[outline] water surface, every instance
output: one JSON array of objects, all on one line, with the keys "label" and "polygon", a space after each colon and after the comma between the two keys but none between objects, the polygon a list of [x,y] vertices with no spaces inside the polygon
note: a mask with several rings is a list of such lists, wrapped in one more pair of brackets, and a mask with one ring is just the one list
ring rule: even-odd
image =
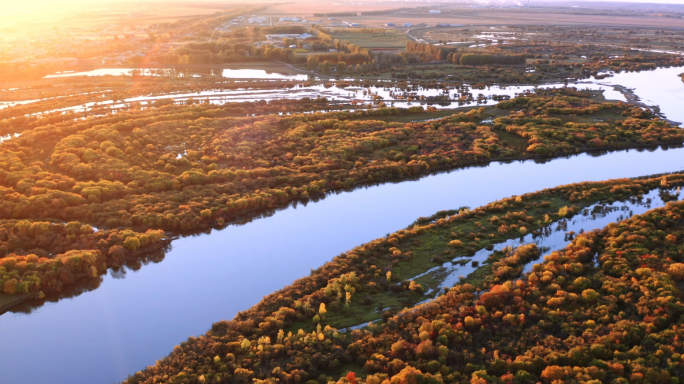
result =
[{"label": "water surface", "polygon": [[134,74],[144,76],[200,77],[204,75],[220,75],[225,78],[244,79],[266,79],[289,80],[307,80],[310,75],[302,74],[291,75],[257,69],[209,69],[199,70],[195,69],[169,68],[149,68],[145,69],[127,68],[102,68],[92,70],[79,72],[69,71],[60,72],[45,76],[45,78],[53,78],[83,76],[131,76]]}]

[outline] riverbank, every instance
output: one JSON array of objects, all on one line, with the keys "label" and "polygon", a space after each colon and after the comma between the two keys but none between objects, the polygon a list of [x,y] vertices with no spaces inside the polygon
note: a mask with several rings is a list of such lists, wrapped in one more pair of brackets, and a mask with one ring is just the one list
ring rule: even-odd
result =
[{"label": "riverbank", "polygon": [[[678,199],[678,187],[684,184],[684,173],[649,179],[619,180],[573,184],[507,198],[471,210],[464,208],[444,213],[415,223],[404,229],[359,246],[339,256],[287,287],[268,296],[248,311],[240,312],[234,320],[214,323],[210,331],[198,338],[191,338],[177,347],[162,364],[148,367],[143,373],[128,377],[128,383],[139,383],[144,376],[149,379],[161,373],[160,366],[165,366],[164,374],[175,368],[166,364],[186,356],[199,356],[198,363],[188,375],[224,375],[206,367],[217,346],[223,346],[229,355],[228,362],[236,368],[249,366],[251,374],[269,377],[277,366],[291,364],[312,377],[323,375],[336,375],[338,366],[310,364],[299,356],[310,354],[312,346],[326,350],[333,346],[318,342],[325,340],[351,353],[362,353],[355,342],[363,335],[373,335],[375,330],[396,331],[397,319],[406,315],[418,301],[435,288],[421,284],[417,278],[407,278],[422,269],[454,259],[462,266],[472,262],[474,254],[483,249],[489,252],[486,268],[492,273],[473,282],[465,278],[457,287],[445,286],[443,290],[445,296],[461,289],[489,298],[488,291],[497,293],[499,284],[513,284],[525,272],[534,270],[543,283],[552,283],[557,273],[559,285],[566,282],[566,276],[578,275],[592,268],[595,252],[583,251],[566,263],[561,274],[552,260],[559,261],[556,252],[544,262],[554,274],[541,274],[540,265],[526,270],[527,266],[547,252],[534,244],[510,249],[507,243],[521,245],[530,242],[529,237],[548,237],[552,231],[564,235],[566,245],[576,236],[582,240],[576,242],[580,247],[600,245],[586,240],[594,235],[582,234],[585,228],[570,227],[568,223],[579,216],[592,217],[617,212],[616,222],[631,217],[635,208],[650,209],[650,194],[659,189],[660,204]],[[387,323],[380,328],[371,327],[370,332],[339,333],[336,329],[364,314],[368,321],[375,320],[367,315],[380,312]],[[662,227],[682,224],[680,215],[654,215],[648,220]],[[370,355],[355,360],[338,354],[337,358],[356,368],[374,372],[368,368]],[[248,351],[262,345],[258,353],[273,352],[272,358],[262,360],[260,365],[253,366]],[[295,353],[280,353],[265,342],[266,336],[284,349]],[[525,316],[536,316],[537,307],[525,307]],[[649,242],[642,236],[636,240],[648,244],[663,244],[662,240]],[[505,302],[497,302],[498,309],[508,312],[512,306],[504,308]],[[439,344],[447,344],[447,334],[440,333]],[[310,336],[315,338],[297,342],[281,342]],[[624,207],[608,205],[618,201],[631,204]],[[489,336],[485,330],[474,327],[473,331]],[[618,248],[622,240],[613,234],[614,240]],[[449,306],[448,298],[435,300]],[[514,286],[508,285],[505,292],[513,292]],[[475,314],[474,308],[471,304],[467,313]],[[604,228],[600,224],[585,229]],[[674,234],[667,243],[676,242]],[[419,312],[430,304],[414,309]],[[430,338],[427,331],[421,341]],[[557,291],[549,289],[551,297]],[[530,291],[532,299],[538,297]]]},{"label": "riverbank", "polygon": [[0,294],[0,316],[12,308],[29,300],[33,299],[37,299],[45,295],[41,292],[31,293],[33,294],[19,295],[18,296],[12,295]]},{"label": "riverbank", "polygon": [[[145,235],[138,233],[137,235],[145,238],[143,245],[131,250],[116,244],[110,247],[108,252],[106,249],[82,249],[54,255],[50,258],[40,258],[31,254],[27,256],[11,254],[0,260],[1,273],[0,280],[4,282],[5,293],[0,293],[0,315],[20,306],[40,306],[49,297],[59,297],[62,292],[70,292],[83,281],[97,277],[121,269],[125,265],[134,265],[142,261],[147,262],[155,259],[157,255],[166,251],[172,239],[168,237],[156,240],[160,235],[148,231]],[[119,230],[101,229],[91,237],[99,239],[98,243],[107,243],[112,238],[119,237]],[[79,247],[93,239],[78,242],[72,232],[73,247]],[[8,292],[6,286],[13,282],[14,288]],[[35,248],[32,252],[43,253],[42,249]],[[17,244],[26,239],[15,237]],[[17,290],[16,286],[27,285],[23,289]],[[43,223],[33,223],[35,227],[40,227]],[[140,244],[134,232],[132,238]],[[28,293],[13,294],[15,291]],[[56,230],[54,225],[51,230]],[[19,275],[20,270],[24,275]]]},{"label": "riverbank", "polygon": [[651,110],[656,115],[668,123],[675,126],[681,126],[684,122],[679,122],[668,119],[666,115],[661,110],[658,106],[649,105],[642,101],[638,95],[636,95],[633,88],[629,88],[619,85],[614,85],[613,88],[617,90],[623,94],[627,100],[627,102],[638,106],[645,109]]}]

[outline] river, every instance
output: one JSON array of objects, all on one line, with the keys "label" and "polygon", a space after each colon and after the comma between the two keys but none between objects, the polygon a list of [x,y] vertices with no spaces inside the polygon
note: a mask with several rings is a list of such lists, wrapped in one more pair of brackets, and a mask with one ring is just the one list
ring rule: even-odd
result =
[{"label": "river", "polygon": [[[540,162],[531,160],[506,163],[495,162],[483,167],[472,167],[427,176],[417,180],[363,187],[350,192],[334,193],[319,201],[290,207],[251,222],[176,240],[161,262],[144,265],[136,271],[105,276],[97,288],[73,297],[39,306],[27,314],[10,312],[0,316],[0,359],[3,363],[2,384],[26,383],[108,383],[120,381],[169,353],[173,347],[190,336],[203,334],[215,321],[233,318],[237,311],[247,309],[266,295],[288,284],[346,250],[404,227],[420,216],[428,216],[437,211],[466,205],[476,207],[501,198],[570,183],[678,171],[684,169],[684,148],[659,148],[586,154]],[[657,104],[670,119],[684,121],[680,105],[666,100],[682,98],[684,86],[679,79],[666,76],[667,93],[649,95],[648,90],[653,74],[680,69],[647,72],[621,85],[631,88],[649,104]],[[601,82],[613,82],[619,80],[617,75]]]}]

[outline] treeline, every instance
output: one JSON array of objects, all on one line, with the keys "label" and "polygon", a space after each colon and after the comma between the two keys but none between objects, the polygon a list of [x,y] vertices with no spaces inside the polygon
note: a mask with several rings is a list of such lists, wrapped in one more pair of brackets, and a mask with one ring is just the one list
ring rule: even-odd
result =
[{"label": "treeline", "polygon": [[[524,116],[512,114],[508,117],[495,118],[494,128],[503,130],[527,138],[530,145],[526,151],[545,156],[576,153],[583,148],[619,148],[628,146],[653,144],[673,139],[678,142],[684,139],[681,133],[668,129],[661,132],[660,128],[670,127],[670,124],[659,119],[648,110],[623,104],[598,103],[586,97],[586,93],[566,89],[561,91],[540,90],[535,97],[524,96],[500,102],[496,107],[504,109],[529,107],[533,104],[539,106],[538,110],[527,112]],[[616,120],[612,122],[578,123],[563,123],[561,119],[552,115],[589,115],[611,109],[616,111]],[[640,132],[637,138],[633,132]]]},{"label": "treeline", "polygon": [[331,13],[314,13],[314,17],[341,17],[356,16],[359,14],[356,12],[333,12]]},{"label": "treeline", "polygon": [[351,29],[347,28],[340,29],[332,28],[327,28],[328,31],[333,34],[338,33],[344,33],[367,34],[385,34],[390,33],[386,29],[382,28],[355,28]]},{"label": "treeline", "polygon": [[486,54],[467,53],[463,54],[453,54],[451,58],[452,61],[461,65],[469,65],[473,66],[486,65],[516,65],[525,64],[527,59],[527,55],[493,54]]},{"label": "treeline", "polygon": [[[292,382],[353,384],[358,382],[375,383],[551,383],[555,382],[672,383],[684,375],[683,319],[684,303],[677,287],[684,279],[684,202],[677,202],[608,226],[603,230],[580,234],[563,250],[553,252],[523,273],[521,267],[538,258],[541,252],[533,243],[491,254],[488,266],[492,273],[476,285],[466,282],[442,289],[443,294],[426,303],[381,316],[383,322],[345,333],[329,325],[355,305],[372,310],[356,297],[373,292],[400,292],[416,296],[419,286],[393,277],[406,265],[421,257],[421,251],[432,255],[444,249],[454,257],[469,255],[491,243],[479,241],[493,234],[497,240],[520,237],[523,227],[540,233],[568,218],[592,202],[635,198],[649,190],[682,186],[683,174],[639,180],[621,180],[573,184],[501,200],[473,210],[465,210],[424,225],[415,225],[347,251],[293,284],[264,298],[257,306],[238,314],[234,320],[215,323],[205,335],[190,338],[173,349],[172,354],[123,381],[127,384],[193,382],[265,383]],[[423,242],[430,242],[429,249],[420,250]],[[558,205],[568,204],[556,212]]]},{"label": "treeline", "polygon": [[[188,43],[168,54],[159,54],[151,56],[146,60],[164,64],[219,64],[223,63],[262,60],[276,60],[291,63],[296,63],[294,51],[288,48],[282,48],[266,44],[258,46],[252,42],[264,40],[267,34],[304,34],[308,29],[302,26],[274,26],[272,27],[261,27],[243,28],[233,31],[230,35],[204,42],[196,42]],[[294,40],[288,39],[286,46],[301,43]],[[313,39],[311,44],[315,44],[318,39]]]},{"label": "treeline", "polygon": [[266,44],[259,46],[246,43],[231,43],[225,39],[221,39],[217,41],[202,43],[191,43],[175,50],[171,57],[165,56],[160,56],[157,60],[166,61],[173,61],[182,64],[217,64],[229,62],[239,62],[247,60],[262,59],[276,60],[291,63],[295,63],[295,55],[293,50],[289,48],[282,48]]},{"label": "treeline", "polygon": [[458,51],[458,48],[454,47],[450,47],[443,45],[433,45],[428,43],[408,42],[406,44],[406,52],[413,55],[418,58],[418,61],[423,62],[429,62],[433,60],[447,60],[448,56]]},{"label": "treeline", "polygon": [[322,41],[327,42],[328,46],[337,51],[328,53],[308,55],[306,61],[307,69],[314,70],[319,70],[328,74],[333,67],[340,73],[342,72],[362,74],[372,72],[388,70],[391,68],[404,66],[408,63],[405,58],[397,54],[381,52],[374,52],[358,45],[351,44],[347,41],[335,39],[330,35],[325,32],[318,30],[318,38]]},{"label": "treeline", "polygon": [[407,42],[405,55],[410,62],[430,62],[434,60],[442,61],[445,60],[462,65],[471,65],[475,66],[482,65],[508,65],[525,64],[527,57],[525,54],[520,55],[516,54],[492,54],[470,53],[458,53],[458,48],[444,45],[435,45],[427,43]]},{"label": "treeline", "polygon": [[414,8],[407,8],[403,7],[401,8],[391,9],[385,10],[367,11],[361,12],[361,15],[364,16],[383,15],[400,11],[410,10],[414,10]]},{"label": "treeline", "polygon": [[[422,106],[413,109],[385,108],[368,111],[238,117],[247,108],[254,114],[287,112],[291,102],[212,105],[168,105],[122,112],[102,118],[77,119],[45,125],[33,123],[17,137],[0,144],[0,182],[5,198],[0,201],[0,218],[41,220],[49,217],[67,221],[81,221],[105,228],[130,227],[146,229],[195,230],[221,224],[240,216],[283,206],[293,201],[365,183],[401,179],[437,170],[502,159],[557,155],[599,148],[609,149],[682,142],[684,136],[680,130],[638,108],[591,101],[592,93],[561,89],[532,94],[505,102],[516,110],[509,117],[498,118],[493,126],[482,124],[484,109],[475,109],[433,121],[413,123],[397,123],[380,120],[380,116],[421,112]],[[562,113],[595,113],[607,108],[626,115],[619,121],[587,123],[565,123]],[[528,139],[529,146],[524,154],[500,139],[497,130],[504,130]],[[532,105],[536,106],[520,113],[521,106]]]},{"label": "treeline", "polygon": [[149,230],[144,234],[130,230],[95,230],[89,225],[78,222],[60,223],[22,220],[20,221],[3,221],[0,225],[0,292],[5,294],[50,293],[60,292],[64,287],[85,278],[96,277],[107,272],[108,268],[119,267],[134,257],[160,249],[167,243],[163,231]]}]

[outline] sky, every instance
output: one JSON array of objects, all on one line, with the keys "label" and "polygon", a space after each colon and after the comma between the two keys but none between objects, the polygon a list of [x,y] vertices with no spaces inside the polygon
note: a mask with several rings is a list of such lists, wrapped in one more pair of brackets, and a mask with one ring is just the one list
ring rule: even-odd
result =
[{"label": "sky", "polygon": [[[7,18],[19,14],[28,14],[50,16],[64,15],[66,13],[77,11],[91,10],[117,3],[127,3],[132,5],[138,3],[141,5],[152,3],[159,3],[170,2],[167,0],[121,1],[107,0],[15,0],[0,0],[2,12],[0,15],[0,19]],[[654,3],[683,4],[684,0],[600,0],[602,1],[644,3]],[[229,0],[203,0],[203,2],[232,2]],[[171,2],[184,2],[189,0],[177,0]],[[548,2],[554,0],[543,0],[541,1]],[[234,2],[240,2],[240,0],[234,0]]]}]

